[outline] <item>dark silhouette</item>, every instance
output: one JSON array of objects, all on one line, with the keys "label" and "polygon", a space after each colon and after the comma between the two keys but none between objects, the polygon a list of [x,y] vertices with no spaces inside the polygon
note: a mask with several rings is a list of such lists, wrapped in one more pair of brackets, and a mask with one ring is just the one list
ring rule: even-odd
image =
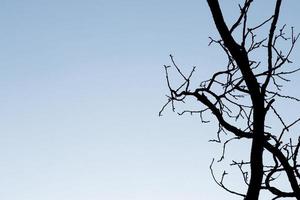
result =
[{"label": "dark silhouette", "polygon": [[[207,122],[202,115],[209,110],[216,118],[219,124],[218,139],[214,141],[223,143],[223,154],[220,160],[224,158],[226,146],[231,140],[251,140],[251,146],[249,160],[238,162],[233,160],[232,165],[239,167],[243,179],[248,189],[243,193],[230,189],[224,185],[223,179],[227,174],[225,170],[219,182],[213,172],[213,161],[210,167],[212,175],[217,184],[229,192],[241,196],[246,200],[258,200],[261,189],[271,193],[275,199],[289,197],[294,197],[300,200],[300,190],[299,185],[300,177],[299,166],[297,162],[300,145],[300,137],[287,138],[286,134],[300,119],[297,119],[291,123],[286,123],[278,112],[274,102],[279,99],[300,101],[296,98],[288,95],[282,94],[280,82],[289,82],[288,76],[298,71],[299,69],[288,70],[286,66],[293,62],[289,58],[299,36],[294,33],[293,27],[287,37],[286,24],[279,30],[277,26],[282,0],[276,0],[274,7],[273,15],[253,27],[248,26],[248,12],[254,0],[245,0],[244,4],[240,6],[240,14],[234,24],[230,28],[225,21],[218,0],[207,0],[216,27],[221,38],[217,40],[210,38],[210,44],[218,44],[227,56],[226,68],[213,74],[210,79],[202,82],[199,87],[192,89],[191,78],[195,71],[194,67],[190,73],[185,75],[177,65],[172,55],[170,55],[172,66],[165,66],[166,79],[169,90],[168,100],[159,113],[160,115],[169,104],[175,112],[176,103],[183,103],[188,97],[193,97],[205,107],[199,110],[186,110],[180,113],[199,114],[202,122]],[[290,191],[278,187],[275,183],[280,173],[285,174],[290,185]],[[169,71],[174,68],[184,81],[177,87],[170,83]],[[279,133],[271,131],[272,124],[267,124],[266,118],[276,118],[283,127]],[[221,132],[231,132],[232,138],[222,142],[220,136]],[[264,158],[265,153],[271,154],[272,161],[267,163]],[[281,50],[279,43],[284,42],[290,45]],[[258,40],[257,34],[263,37]],[[264,55],[263,60],[258,57]]]}]

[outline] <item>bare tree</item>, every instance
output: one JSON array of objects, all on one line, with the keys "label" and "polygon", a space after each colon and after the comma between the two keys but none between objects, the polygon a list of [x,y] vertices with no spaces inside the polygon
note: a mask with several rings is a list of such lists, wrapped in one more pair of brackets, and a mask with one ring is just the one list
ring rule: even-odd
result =
[{"label": "bare tree", "polygon": [[[288,76],[298,71],[299,69],[288,70],[288,66],[292,63],[290,57],[299,35],[295,34],[293,27],[288,32],[285,25],[278,29],[277,26],[282,0],[275,0],[272,16],[253,26],[249,26],[248,19],[249,10],[253,4],[253,0],[245,0],[243,4],[239,5],[240,13],[233,25],[229,26],[225,21],[218,0],[207,0],[214,22],[221,39],[210,38],[210,44],[217,44],[224,52],[227,57],[226,68],[213,74],[211,78],[202,82],[197,88],[192,88],[191,80],[195,70],[195,66],[189,74],[184,74],[181,69],[176,63],[172,55],[170,55],[171,65],[165,66],[166,80],[170,92],[166,103],[159,112],[160,116],[167,106],[171,106],[174,112],[178,103],[184,103],[187,98],[195,98],[203,107],[199,110],[185,110],[177,114],[199,114],[202,122],[206,122],[202,114],[210,112],[216,117],[219,127],[216,141],[223,143],[223,154],[220,160],[224,158],[226,146],[231,140],[251,140],[250,157],[245,161],[233,161],[232,165],[238,167],[241,172],[242,178],[248,188],[245,194],[226,187],[223,180],[227,173],[225,171],[219,181],[214,174],[212,162],[210,167],[214,180],[223,188],[229,192],[240,196],[247,200],[258,200],[261,189],[270,192],[274,197],[273,199],[292,197],[300,200],[300,190],[299,185],[300,177],[299,166],[297,162],[300,145],[300,137],[285,137],[287,132],[300,121],[298,118],[290,123],[286,123],[275,104],[278,99],[300,101],[300,100],[292,96],[282,94],[281,83],[289,81]],[[275,183],[280,173],[285,174],[290,185],[290,191],[278,187]],[[276,117],[282,125],[282,129],[278,133],[270,128],[275,124],[267,124],[266,119]],[[171,83],[170,70],[173,69],[177,72],[183,81],[175,88]],[[222,142],[219,135],[223,132],[230,133],[232,137]],[[272,158],[272,163],[263,158],[266,153]],[[288,43],[288,48],[281,49],[281,42]],[[264,50],[265,54],[256,53]],[[265,55],[262,59],[257,55]],[[259,40],[257,34],[262,34]]]}]

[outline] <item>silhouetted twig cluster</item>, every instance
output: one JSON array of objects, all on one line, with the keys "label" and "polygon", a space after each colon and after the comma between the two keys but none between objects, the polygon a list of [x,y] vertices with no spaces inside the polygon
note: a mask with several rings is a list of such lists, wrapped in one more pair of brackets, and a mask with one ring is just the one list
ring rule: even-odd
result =
[{"label": "silhouetted twig cluster", "polygon": [[[289,32],[286,25],[277,30],[277,26],[281,4],[281,0],[276,0],[274,12],[272,16],[252,27],[248,26],[248,12],[254,0],[245,0],[243,5],[239,6],[240,14],[234,24],[229,28],[223,18],[218,0],[207,0],[210,9],[216,26],[221,37],[220,39],[214,39],[210,37],[209,45],[218,45],[226,55],[227,61],[224,70],[214,73],[209,80],[202,81],[196,89],[191,87],[191,79],[195,71],[195,66],[188,74],[184,74],[176,63],[174,57],[170,54],[171,65],[164,65],[167,85],[170,92],[167,96],[168,100],[159,113],[160,116],[169,104],[174,112],[176,109],[176,104],[185,102],[187,98],[193,97],[204,106],[200,110],[186,110],[178,112],[179,116],[186,113],[199,114],[202,123],[210,122],[204,118],[204,112],[210,111],[217,119],[219,126],[216,139],[211,141],[222,143],[223,147],[221,158],[217,161],[222,161],[225,155],[226,147],[232,140],[248,139],[252,141],[249,161],[232,161],[232,166],[236,166],[241,173],[243,181],[248,189],[246,193],[237,192],[225,186],[224,179],[228,172],[224,172],[219,180],[215,177],[213,169],[214,159],[210,166],[213,178],[217,184],[229,192],[243,197],[248,200],[258,199],[260,190],[266,190],[273,194],[275,199],[286,197],[295,197],[300,200],[300,190],[299,186],[300,176],[298,158],[300,143],[300,139],[290,138],[286,140],[285,134],[300,121],[300,118],[290,123],[286,123],[274,104],[277,99],[300,101],[298,98],[282,93],[282,83],[290,81],[289,76],[300,70],[300,68],[289,70],[288,66],[292,63],[291,54],[299,37],[292,26]],[[278,174],[286,174],[291,187],[291,191],[285,191],[275,186]],[[282,129],[280,133],[268,131],[272,126],[266,124],[265,117],[276,117],[282,125]],[[170,72],[172,68],[181,76],[182,82],[176,88],[171,82]],[[263,155],[265,149],[273,159],[272,164],[264,162]],[[224,132],[233,134],[231,138],[222,141],[220,135]],[[267,27],[269,28],[265,37],[258,39],[258,34]],[[260,59],[258,51],[266,51],[266,57]],[[282,49],[279,44],[285,42],[289,47]],[[236,35],[240,34],[240,40]]]}]

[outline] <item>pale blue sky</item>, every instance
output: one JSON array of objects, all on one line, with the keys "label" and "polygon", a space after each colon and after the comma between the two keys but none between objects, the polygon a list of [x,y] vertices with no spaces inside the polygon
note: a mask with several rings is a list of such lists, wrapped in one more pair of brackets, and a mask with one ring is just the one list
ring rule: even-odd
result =
[{"label": "pale blue sky", "polygon": [[[170,112],[165,112],[164,117],[158,118],[158,112],[165,101],[164,95],[167,91],[164,78],[163,65],[169,63],[168,55],[172,53],[185,70],[189,71],[193,65],[197,65],[199,80],[205,78],[222,64],[217,48],[207,48],[209,35],[216,35],[206,1],[196,0],[187,1],[155,0],[107,0],[0,0],[0,166],[0,199],[9,200],[165,200],[235,199],[213,184],[208,167],[212,158],[220,154],[220,147],[206,142],[215,136],[214,124],[202,125],[197,117],[184,116],[179,117]],[[300,30],[299,17],[300,4],[296,0],[284,1],[282,20]],[[224,5],[229,20],[237,8],[232,5]],[[261,9],[257,9],[256,17],[267,14]],[[268,8],[267,2],[274,2],[269,0],[261,7]]]}]

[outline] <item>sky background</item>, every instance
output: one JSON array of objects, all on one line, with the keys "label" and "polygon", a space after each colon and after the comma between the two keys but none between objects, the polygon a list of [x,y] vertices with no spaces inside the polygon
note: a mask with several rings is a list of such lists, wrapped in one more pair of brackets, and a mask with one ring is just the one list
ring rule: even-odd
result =
[{"label": "sky background", "polygon": [[[217,36],[206,1],[196,0],[185,1],[173,0],[112,0],[108,1],[100,0],[0,0],[0,174],[0,199],[7,200],[164,200],[236,199],[231,195],[226,193],[214,183],[209,172],[209,165],[213,157],[220,156],[221,147],[207,142],[214,137],[216,129],[215,124],[201,124],[198,117],[185,116],[179,117],[167,109],[163,117],[158,117],[158,112],[166,100],[164,95],[168,92],[164,77],[163,64],[170,64],[168,54],[173,54],[186,73],[196,64],[199,82],[221,67],[223,62],[220,52],[217,48],[208,48],[209,36]],[[300,31],[299,17],[300,3],[296,0],[284,1],[280,24],[287,23],[294,26]],[[269,5],[275,1],[268,0],[255,5],[254,21],[268,15],[274,8]],[[231,21],[238,12],[237,1],[227,4],[221,0],[227,21]],[[237,152],[247,156],[247,151],[232,148],[232,155]],[[292,113],[292,108],[286,105],[285,110]],[[296,48],[294,55],[299,55],[300,48]],[[238,177],[231,177],[233,185]],[[295,79],[294,85],[300,83]]]}]

